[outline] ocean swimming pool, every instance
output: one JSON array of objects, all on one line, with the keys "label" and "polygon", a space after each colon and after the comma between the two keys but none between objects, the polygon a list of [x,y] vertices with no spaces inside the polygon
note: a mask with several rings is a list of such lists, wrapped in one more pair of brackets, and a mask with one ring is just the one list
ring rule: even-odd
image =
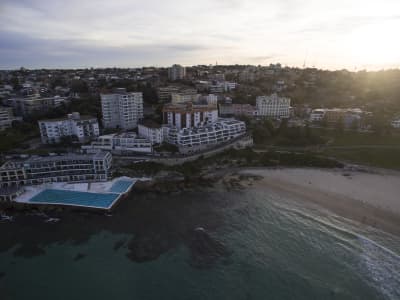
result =
[{"label": "ocean swimming pool", "polygon": [[117,193],[109,193],[105,194],[84,192],[75,191],[59,190],[51,189],[47,189],[40,192],[29,200],[30,203],[51,204],[71,205],[92,207],[99,208],[108,208],[117,200],[120,195]]},{"label": "ocean swimming pool", "polygon": [[119,180],[115,182],[114,182],[109,191],[113,193],[123,193],[127,192],[130,187],[134,182],[135,181],[129,180]]}]

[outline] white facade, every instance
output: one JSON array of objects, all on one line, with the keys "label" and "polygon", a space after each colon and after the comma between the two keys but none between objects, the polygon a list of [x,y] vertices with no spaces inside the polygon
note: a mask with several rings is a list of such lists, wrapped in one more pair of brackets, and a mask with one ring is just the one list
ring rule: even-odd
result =
[{"label": "white facade", "polygon": [[185,105],[165,105],[163,109],[163,113],[164,123],[177,128],[177,129],[186,128],[196,127],[201,126],[205,124],[212,123],[216,122],[218,118],[218,110],[216,105],[196,105],[192,103],[189,103]]},{"label": "white facade", "polygon": [[319,122],[323,120],[325,116],[326,110],[324,109],[313,109],[310,115],[310,121],[313,122]]},{"label": "white facade", "polygon": [[256,107],[258,116],[262,116],[276,118],[288,118],[290,115],[290,98],[280,97],[276,94],[273,94],[269,96],[258,96],[256,99]]},{"label": "white facade", "polygon": [[221,143],[226,142],[234,138],[244,135],[246,132],[246,126],[244,122],[233,119],[224,119],[220,118],[214,123],[199,127],[195,128],[186,128],[179,130],[175,130],[171,129],[169,132],[168,139],[169,142],[175,144],[179,147],[190,147],[195,148],[204,145],[212,145]]},{"label": "white facade", "polygon": [[112,94],[101,94],[101,101],[103,120],[103,124],[105,128],[120,128],[126,130],[132,129],[137,127],[138,122],[143,118],[143,98],[142,93],[127,93],[123,88],[116,93]]},{"label": "white facade", "polygon": [[100,136],[94,141],[89,145],[85,145],[80,148],[90,153],[95,151],[102,150],[109,151],[115,154],[125,154],[133,152],[148,153],[152,153],[152,146],[151,142],[147,139],[142,137],[138,137],[135,133],[129,132],[119,134],[113,134]]},{"label": "white facade", "polygon": [[185,78],[186,76],[186,71],[185,67],[182,66],[177,64],[174,64],[173,66],[168,69],[168,75],[169,79],[173,81],[177,80],[181,80]]},{"label": "white facade", "polygon": [[396,120],[393,120],[391,123],[392,127],[398,129],[400,128],[400,119]]},{"label": "white facade", "polygon": [[162,127],[161,126],[157,126],[150,124],[139,124],[138,127],[138,131],[139,135],[149,140],[152,145],[157,144],[161,144],[164,140],[164,131]]},{"label": "white facade", "polygon": [[218,103],[218,96],[213,94],[208,94],[210,95],[205,96],[207,103],[207,104],[212,105],[217,105]]},{"label": "white facade", "polygon": [[80,116],[80,114],[75,112],[76,113],[69,114],[66,118],[62,119],[58,119],[42,120],[38,121],[41,137],[42,143],[47,144],[56,143],[60,142],[62,137],[74,136],[81,142],[83,142],[99,136],[99,125],[97,119],[93,117],[87,116]]},{"label": "white facade", "polygon": [[72,154],[57,156],[40,157],[34,156],[29,158],[18,160],[9,160],[0,167],[0,187],[4,187],[17,186],[31,184],[41,184],[49,182],[70,182],[93,181],[104,181],[109,178],[112,161],[112,155],[106,152],[91,154]]}]

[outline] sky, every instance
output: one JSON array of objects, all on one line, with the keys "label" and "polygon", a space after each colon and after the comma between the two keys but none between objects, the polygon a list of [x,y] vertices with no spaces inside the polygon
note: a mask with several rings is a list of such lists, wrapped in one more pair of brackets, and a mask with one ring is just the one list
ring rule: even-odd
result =
[{"label": "sky", "polygon": [[23,66],[29,68],[131,67],[152,66],[167,66],[177,63],[188,66],[202,64],[241,64],[266,65],[279,62],[283,65],[302,67],[316,67],[326,69],[371,70],[393,68],[400,68],[400,0],[252,0],[243,1],[233,0],[139,0],[0,0],[0,69],[17,68]]}]

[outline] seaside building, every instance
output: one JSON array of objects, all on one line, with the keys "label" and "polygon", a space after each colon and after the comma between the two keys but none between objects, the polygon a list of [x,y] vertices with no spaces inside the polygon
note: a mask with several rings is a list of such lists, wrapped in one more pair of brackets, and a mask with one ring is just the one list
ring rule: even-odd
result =
[{"label": "seaside building", "polygon": [[186,71],[185,67],[182,66],[177,64],[174,64],[173,66],[168,69],[168,76],[171,81],[181,80],[185,78],[186,76]]},{"label": "seaside building", "polygon": [[66,118],[56,119],[42,120],[38,121],[41,137],[42,143],[46,144],[59,143],[63,137],[76,137],[78,141],[83,142],[87,141],[98,136],[99,136],[99,125],[97,119],[93,117],[89,116],[82,116],[77,112],[73,112],[75,113],[68,114]]},{"label": "seaside building", "polygon": [[180,148],[180,152],[187,153],[193,151],[199,151],[211,146],[223,143],[240,136],[244,135],[246,132],[246,126],[244,122],[233,119],[224,119],[220,118],[214,123],[194,128],[183,128],[179,130],[175,128],[170,129],[167,136],[168,142],[174,144]]},{"label": "seaside building", "polygon": [[140,136],[144,137],[149,140],[152,145],[157,144],[161,144],[164,140],[164,131],[162,127],[160,125],[153,121],[149,120],[145,120],[144,122],[138,125],[138,132]]},{"label": "seaside building", "polygon": [[152,143],[148,139],[143,137],[139,137],[136,133],[130,132],[126,132],[119,134],[112,134],[100,136],[94,141],[89,145],[84,145],[80,148],[88,153],[95,153],[100,150],[108,151],[114,154],[118,154],[143,153],[152,153]]},{"label": "seaside building", "polygon": [[130,93],[126,92],[126,89],[117,89],[111,94],[101,94],[101,101],[103,120],[103,124],[105,128],[118,128],[126,130],[132,129],[137,127],[138,122],[143,118],[143,97],[142,93]]},{"label": "seaside building", "polygon": [[13,110],[11,107],[4,107],[0,106],[0,131],[4,130],[11,127],[13,121],[19,120],[18,118],[14,117]]},{"label": "seaside building", "polygon": [[67,98],[58,96],[48,97],[42,97],[38,94],[34,94],[26,97],[18,98],[10,98],[3,102],[4,104],[13,108],[16,115],[18,116],[22,116],[26,117],[35,114],[42,114],[50,111],[60,106],[65,103],[68,103],[69,101]]},{"label": "seaside building", "polygon": [[258,96],[256,99],[256,107],[258,116],[268,117],[275,118],[289,118],[290,114],[290,98],[280,97],[276,94],[273,94],[269,96]]},{"label": "seaside building", "polygon": [[71,182],[94,181],[105,181],[109,178],[112,161],[112,155],[108,152],[99,152],[94,154],[75,154],[48,156],[44,157],[40,156],[33,156],[26,158],[13,159],[6,162],[0,167],[0,187],[5,187],[41,184],[49,182]]},{"label": "seaside building", "polygon": [[168,104],[164,105],[163,110],[163,119],[164,123],[173,126],[177,127],[177,129],[196,127],[209,123],[213,123],[217,121],[218,117],[218,110],[216,105],[200,104],[195,104],[190,102],[183,104]]}]

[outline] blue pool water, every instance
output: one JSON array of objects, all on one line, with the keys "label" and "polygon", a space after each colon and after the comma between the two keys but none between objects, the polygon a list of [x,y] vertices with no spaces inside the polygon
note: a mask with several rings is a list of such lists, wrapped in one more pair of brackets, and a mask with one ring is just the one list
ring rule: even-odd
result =
[{"label": "blue pool water", "polygon": [[109,191],[113,193],[123,193],[127,191],[132,184],[134,182],[130,180],[118,180],[112,185]]},{"label": "blue pool water", "polygon": [[119,196],[119,194],[110,193],[108,194],[103,194],[83,192],[48,189],[41,192],[30,199],[29,202],[35,203],[58,204],[73,205],[88,206],[100,208],[108,208]]}]

